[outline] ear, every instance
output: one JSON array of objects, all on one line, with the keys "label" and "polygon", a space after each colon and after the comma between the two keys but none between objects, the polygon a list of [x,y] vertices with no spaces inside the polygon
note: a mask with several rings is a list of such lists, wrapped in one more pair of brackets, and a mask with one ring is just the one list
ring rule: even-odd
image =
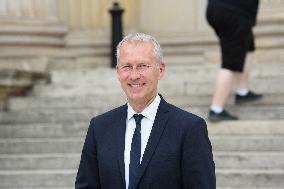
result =
[{"label": "ear", "polygon": [[164,63],[160,63],[159,66],[159,77],[158,78],[159,80],[162,79],[165,73],[165,67],[166,67]]}]

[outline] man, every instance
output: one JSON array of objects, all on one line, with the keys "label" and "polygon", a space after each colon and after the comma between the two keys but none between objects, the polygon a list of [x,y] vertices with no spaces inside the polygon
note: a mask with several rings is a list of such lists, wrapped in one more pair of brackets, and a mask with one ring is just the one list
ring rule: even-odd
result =
[{"label": "man", "polygon": [[117,48],[117,75],[123,89],[127,97],[128,103],[122,106],[96,117],[92,119],[89,127],[82,152],[80,165],[78,171],[75,186],[76,189],[191,189],[215,189],[215,166],[213,160],[212,150],[208,135],[205,121],[201,118],[197,116],[182,110],[166,102],[161,95],[157,93],[158,80],[163,78],[165,71],[165,67],[160,46],[154,38],[145,34],[138,33],[126,36],[119,44]]},{"label": "man", "polygon": [[236,79],[236,85],[235,104],[241,104],[261,99],[262,95],[252,92],[249,88],[248,82],[251,63],[247,56],[249,52],[255,51],[254,38],[252,28],[256,23],[256,19],[259,1],[257,0],[208,0],[207,13],[207,18],[208,22],[213,28],[219,39],[222,56],[222,64],[217,76],[215,83],[213,98],[209,113],[209,120],[211,121],[234,120],[239,119],[225,110],[223,109],[230,93],[233,79]]}]

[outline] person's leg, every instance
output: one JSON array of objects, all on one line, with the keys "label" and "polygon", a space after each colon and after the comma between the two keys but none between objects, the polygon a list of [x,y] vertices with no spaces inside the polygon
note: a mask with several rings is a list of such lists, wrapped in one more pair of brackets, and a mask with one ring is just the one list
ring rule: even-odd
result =
[{"label": "person's leg", "polygon": [[226,111],[224,109],[225,104],[230,94],[232,82],[234,77],[234,73],[230,70],[222,68],[218,71],[217,77],[215,82],[215,86],[214,90],[212,103],[210,107],[209,116],[209,120],[212,121],[232,120],[234,120],[238,119],[238,118],[230,114]]},{"label": "person's leg", "polygon": [[230,70],[221,68],[218,73],[215,82],[214,92],[213,95],[212,106],[216,106],[221,108],[223,109],[228,97],[230,94],[234,74],[235,73]]},{"label": "person's leg", "polygon": [[255,101],[261,99],[263,95],[254,93],[254,92],[249,89],[249,78],[251,69],[253,53],[252,55],[252,51],[251,53],[248,53],[246,59],[243,72],[237,72],[235,73],[236,83],[236,87],[235,102],[236,104],[240,104]]},{"label": "person's leg", "polygon": [[[242,44],[240,38],[242,38],[239,33],[242,31],[242,24],[240,24],[239,19],[240,19],[238,14],[233,14],[224,7],[210,7],[213,9],[208,9],[207,19],[209,23],[213,28],[219,40],[222,59],[221,62],[221,68],[217,74],[215,82],[214,91],[211,105],[209,111],[209,117],[208,117],[210,121],[235,120],[238,118],[231,115],[223,109],[226,103],[232,87],[232,82],[234,78],[234,71],[237,71],[241,69],[245,51],[243,51]],[[215,8],[219,8],[218,10]]]},{"label": "person's leg", "polygon": [[247,53],[246,61],[245,62],[243,72],[235,72],[236,84],[236,89],[239,90],[245,89],[248,90],[249,86],[249,77],[251,68],[251,64],[253,55],[253,53]]}]

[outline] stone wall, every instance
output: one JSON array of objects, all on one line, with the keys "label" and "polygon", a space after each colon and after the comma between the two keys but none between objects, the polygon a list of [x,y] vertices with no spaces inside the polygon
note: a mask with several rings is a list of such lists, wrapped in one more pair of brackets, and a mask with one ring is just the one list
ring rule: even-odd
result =
[{"label": "stone wall", "polygon": [[39,21],[58,21],[58,1],[56,0],[0,0],[0,24],[4,22],[18,22]]},{"label": "stone wall", "polygon": [[[123,23],[124,27],[127,32],[134,31],[142,31],[156,35],[195,35],[212,34],[211,30],[205,20],[205,9],[207,0],[197,0],[193,1],[183,0],[176,1],[168,0],[120,0],[116,0],[123,7],[125,11],[123,15]],[[60,21],[64,25],[68,26],[71,31],[91,30],[105,34],[109,32],[111,18],[108,12],[115,0],[4,0],[0,0],[0,24],[7,21],[17,21],[21,22],[34,21],[51,21],[56,22]],[[284,0],[261,0],[259,18],[266,20],[272,17],[283,16],[284,8]]]},{"label": "stone wall", "polygon": [[113,2],[119,2],[120,5],[125,11],[123,15],[123,23],[127,30],[131,30],[135,29],[139,27],[138,19],[140,14],[139,6],[140,0],[121,0],[117,1],[113,0],[59,0],[59,14],[60,18],[70,29],[74,31],[83,30],[90,30],[103,33],[109,32],[111,21],[111,17],[108,11],[112,6]]},{"label": "stone wall", "polygon": [[[144,31],[156,34],[157,35],[200,35],[212,35],[212,29],[209,28],[207,23],[205,19],[205,12],[207,0],[190,1],[186,0],[175,1],[169,0],[158,0],[154,1],[150,0],[141,0],[140,21],[140,28]],[[263,20],[268,20],[272,17],[283,17],[284,9],[284,0],[261,0],[260,3],[259,13],[258,17],[260,21]]]}]

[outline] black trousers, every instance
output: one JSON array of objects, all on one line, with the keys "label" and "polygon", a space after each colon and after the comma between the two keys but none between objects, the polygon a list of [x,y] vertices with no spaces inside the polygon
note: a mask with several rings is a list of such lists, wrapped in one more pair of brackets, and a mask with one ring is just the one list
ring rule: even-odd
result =
[{"label": "black trousers", "polygon": [[206,17],[209,24],[214,30],[219,39],[221,49],[222,57],[222,62],[221,67],[230,70],[239,72],[243,72],[245,60],[247,52],[255,50],[254,37],[251,23],[247,21],[246,17],[239,14],[239,13],[221,6],[212,6],[208,5],[206,12]]}]

